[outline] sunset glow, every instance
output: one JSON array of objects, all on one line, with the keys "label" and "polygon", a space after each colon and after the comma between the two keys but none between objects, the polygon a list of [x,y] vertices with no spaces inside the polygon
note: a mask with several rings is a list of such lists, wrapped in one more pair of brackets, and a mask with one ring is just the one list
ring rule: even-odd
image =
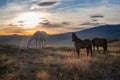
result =
[{"label": "sunset glow", "polygon": [[0,31],[1,35],[8,34],[25,34],[25,36],[28,32],[28,35],[33,33],[34,32],[38,30],[42,30],[45,31],[49,34],[59,34],[63,33],[70,32],[80,31],[85,29],[99,26],[107,24],[120,24],[120,17],[119,19],[120,13],[119,6],[120,8],[120,0],[0,0]]},{"label": "sunset glow", "polygon": [[45,17],[45,14],[41,14],[36,12],[28,12],[20,14],[16,19],[15,17],[15,23],[20,26],[24,28],[33,28],[37,25],[42,22],[42,18]]}]

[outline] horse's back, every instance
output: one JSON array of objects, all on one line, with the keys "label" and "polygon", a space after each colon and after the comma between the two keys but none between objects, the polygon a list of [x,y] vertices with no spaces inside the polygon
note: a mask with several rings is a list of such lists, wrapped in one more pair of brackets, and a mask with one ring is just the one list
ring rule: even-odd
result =
[{"label": "horse's back", "polygon": [[103,38],[94,38],[92,41],[92,43],[93,45],[102,46],[107,44],[107,39]]},{"label": "horse's back", "polygon": [[86,48],[91,46],[92,44],[91,40],[87,39],[79,41],[76,45],[77,45],[81,48]]},{"label": "horse's back", "polygon": [[46,40],[47,36],[47,34],[43,31],[38,31],[34,33],[33,36],[37,39],[42,40]]}]

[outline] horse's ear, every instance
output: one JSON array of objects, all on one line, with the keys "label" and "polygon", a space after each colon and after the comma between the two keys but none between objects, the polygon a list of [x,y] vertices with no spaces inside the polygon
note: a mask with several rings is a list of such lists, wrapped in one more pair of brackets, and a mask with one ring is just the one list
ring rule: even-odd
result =
[{"label": "horse's ear", "polygon": [[75,34],[75,32],[70,33],[73,34]]}]

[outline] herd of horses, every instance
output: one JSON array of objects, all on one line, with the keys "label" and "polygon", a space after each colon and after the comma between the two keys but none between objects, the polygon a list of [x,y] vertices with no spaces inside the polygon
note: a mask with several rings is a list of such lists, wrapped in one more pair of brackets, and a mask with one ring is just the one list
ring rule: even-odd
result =
[{"label": "herd of horses", "polygon": [[42,31],[36,31],[30,38],[28,41],[27,48],[29,48],[30,47],[32,42],[35,41],[36,45],[37,46],[44,47],[46,44],[47,36],[46,32]]},{"label": "herd of horses", "polygon": [[[78,55],[79,58],[80,54],[80,49],[81,49],[85,48],[87,52],[87,56],[90,55],[92,56],[93,51],[92,53],[93,50],[94,52],[96,47],[98,52],[99,52],[99,47],[102,47],[104,51],[104,54],[106,54],[107,50],[107,39],[103,38],[94,38],[93,40],[87,39],[81,40],[83,39],[78,38],[78,36],[74,33],[72,33],[72,40],[74,43],[76,51]],[[39,46],[44,47],[46,44],[47,36],[46,32],[42,31],[38,31],[34,33],[28,41],[27,48],[29,48],[33,40],[35,40],[36,44],[36,46]]]},{"label": "herd of horses", "polygon": [[97,51],[99,51],[99,47],[102,47],[104,51],[105,56],[106,55],[107,49],[107,39],[103,38],[95,38],[92,40],[87,39],[83,40],[81,40],[81,39],[77,37],[75,33],[72,33],[72,40],[74,43],[78,56],[79,58],[80,54],[80,49],[85,48],[86,48],[87,54],[87,55],[91,54],[92,57],[92,46],[94,51],[95,51],[95,46],[97,49]]}]

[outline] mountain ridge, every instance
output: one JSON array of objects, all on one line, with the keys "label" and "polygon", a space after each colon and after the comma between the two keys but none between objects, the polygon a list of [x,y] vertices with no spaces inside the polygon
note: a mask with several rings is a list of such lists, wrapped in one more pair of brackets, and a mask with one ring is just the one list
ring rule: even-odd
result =
[{"label": "mountain ridge", "polygon": [[[100,37],[109,39],[120,38],[120,24],[115,24],[117,25],[103,25],[96,27],[86,29],[81,31],[77,31],[75,32],[78,37],[82,39],[87,39],[85,38],[89,39],[93,39],[95,37]],[[71,33],[73,32],[68,32],[66,33],[59,34],[53,35],[48,35],[48,40],[47,38],[48,44],[53,45],[68,45],[72,44]],[[19,45],[20,43],[23,39],[23,37],[25,38],[24,43],[25,44],[27,44],[27,42],[30,36],[20,35],[12,35],[6,36],[6,35],[4,36],[0,36],[0,44],[12,44]]]}]

